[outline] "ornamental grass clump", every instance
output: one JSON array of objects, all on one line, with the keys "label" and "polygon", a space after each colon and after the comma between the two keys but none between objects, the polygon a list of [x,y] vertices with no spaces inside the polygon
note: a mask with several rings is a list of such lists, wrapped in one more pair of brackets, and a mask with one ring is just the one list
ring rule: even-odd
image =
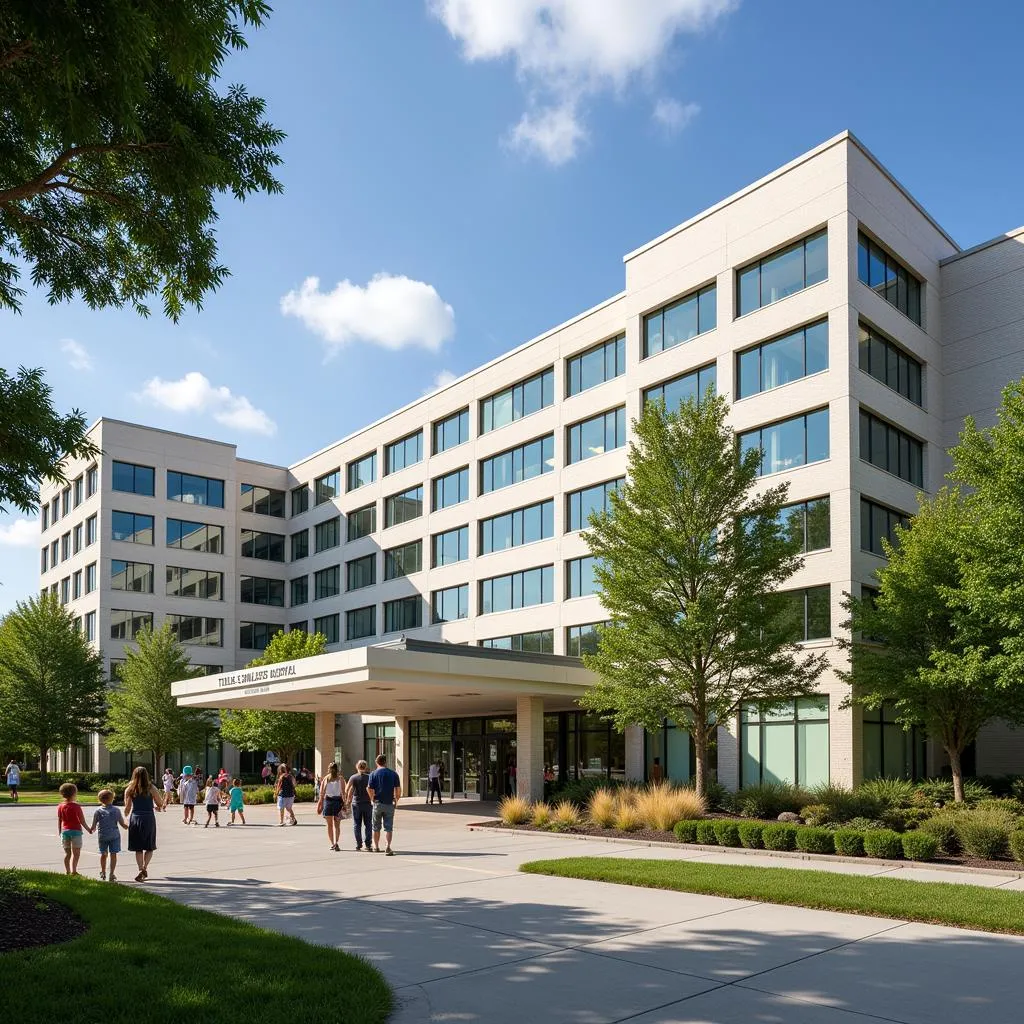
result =
[{"label": "ornamental grass clump", "polygon": [[550,805],[545,802],[539,802],[532,807],[532,823],[535,827],[542,828],[546,828],[551,824],[552,811]]},{"label": "ornamental grass clump", "polygon": [[834,833],[826,828],[809,826],[798,829],[796,836],[796,847],[803,852],[815,854],[831,854],[835,853]]},{"label": "ornamental grass clump", "polygon": [[587,810],[587,815],[592,824],[601,828],[612,828],[614,824],[616,811],[616,798],[614,793],[607,789],[601,789],[594,792],[589,799]]},{"label": "ornamental grass clump", "polygon": [[499,802],[497,810],[500,820],[506,825],[512,826],[522,824],[530,821],[533,815],[533,809],[529,800],[516,796],[506,796]]},{"label": "ornamental grass clump", "polygon": [[791,824],[779,823],[766,825],[763,830],[762,836],[765,849],[776,851],[790,851],[795,849],[797,828]]},{"label": "ornamental grass clump", "polygon": [[938,843],[935,837],[926,833],[915,830],[905,833],[901,838],[903,853],[906,859],[916,861],[933,861],[938,851]]},{"label": "ornamental grass clump", "polygon": [[629,792],[621,792],[617,797],[613,822],[614,828],[620,831],[629,832],[637,831],[643,827],[644,823]]},{"label": "ornamental grass clump", "polygon": [[550,825],[547,827],[560,831],[567,831],[578,830],[584,823],[584,816],[575,803],[567,800],[561,800],[552,808]]},{"label": "ornamental grass clump", "polygon": [[670,831],[678,820],[701,818],[705,812],[705,803],[693,790],[663,785],[646,787],[632,793],[634,805],[645,826],[662,831]]},{"label": "ornamental grass clump", "polygon": [[855,791],[834,783],[826,783],[815,787],[812,791],[812,803],[826,808],[827,820],[836,823],[842,823],[858,817],[875,818],[879,816],[882,806],[878,799],[861,788]]},{"label": "ornamental grass clump", "polygon": [[763,834],[764,826],[761,822],[747,821],[743,821],[738,824],[738,830],[741,843],[744,848],[751,849],[764,849]]},{"label": "ornamental grass clump", "polygon": [[915,802],[916,789],[914,783],[909,780],[892,778],[875,778],[862,783],[856,790],[857,795],[871,800],[885,808],[898,808],[911,807]]},{"label": "ornamental grass clump", "polygon": [[864,836],[862,832],[849,828],[840,828],[835,831],[833,837],[836,853],[843,856],[856,857],[861,857],[865,855]]},{"label": "ornamental grass clump", "polygon": [[811,803],[808,792],[789,783],[770,782],[754,786],[746,787],[737,794],[734,801],[737,809],[742,816],[751,818],[776,819],[780,813],[787,812],[798,813],[801,807]]},{"label": "ornamental grass clump", "polygon": [[878,829],[868,831],[863,834],[865,854],[873,858],[895,860],[901,859],[903,854],[902,839],[900,834],[888,829]]}]

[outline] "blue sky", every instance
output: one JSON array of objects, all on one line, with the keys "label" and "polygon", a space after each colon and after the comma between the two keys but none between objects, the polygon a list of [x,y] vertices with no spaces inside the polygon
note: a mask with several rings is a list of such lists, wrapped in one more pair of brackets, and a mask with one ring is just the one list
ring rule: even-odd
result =
[{"label": "blue sky", "polygon": [[[55,307],[30,291],[21,317],[0,313],[4,364],[45,366],[58,405],[236,442],[241,456],[288,464],[424,393],[448,374],[459,375],[622,289],[621,255],[845,128],[852,129],[964,247],[1024,224],[1018,42],[1024,31],[1024,10],[1010,1],[967,10],[960,4],[764,2],[717,0],[349,0],[281,4],[244,53],[232,58],[225,77],[266,98],[271,120],[289,134],[282,150],[284,195],[221,203],[220,252],[233,277],[177,325],[125,311],[92,312],[78,302]],[[0,515],[0,613],[37,588],[39,531]]]}]

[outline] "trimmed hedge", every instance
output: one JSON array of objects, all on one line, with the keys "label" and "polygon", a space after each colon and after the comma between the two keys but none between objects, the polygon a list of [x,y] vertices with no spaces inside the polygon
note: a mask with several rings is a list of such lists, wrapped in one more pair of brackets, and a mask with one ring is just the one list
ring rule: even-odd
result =
[{"label": "trimmed hedge", "polygon": [[1009,829],[999,821],[981,817],[971,813],[964,813],[955,823],[956,835],[964,852],[973,857],[990,860],[1004,858],[1008,852],[1008,843]]},{"label": "trimmed hedge", "polygon": [[909,860],[918,861],[930,861],[934,859],[938,849],[938,842],[934,836],[916,830],[903,833],[901,843],[904,856]]},{"label": "trimmed hedge", "polygon": [[778,823],[765,826],[762,833],[764,847],[769,850],[780,851],[792,851],[796,844],[797,826],[785,823]]},{"label": "trimmed hedge", "polygon": [[697,826],[701,823],[697,820],[681,820],[675,824],[673,831],[678,841],[684,843],[697,843]]},{"label": "trimmed hedge", "polygon": [[1019,829],[1010,833],[1008,839],[1008,843],[1011,855],[1014,860],[1020,863],[1024,864],[1024,829]]},{"label": "trimmed hedge", "polygon": [[798,830],[796,834],[796,844],[798,849],[804,852],[815,854],[831,854],[835,853],[834,833],[826,828],[807,826]]},{"label": "trimmed hedge", "polygon": [[836,853],[844,856],[861,857],[865,855],[864,833],[853,829],[843,828],[836,830],[833,837]]},{"label": "trimmed hedge", "polygon": [[940,851],[953,857],[961,852],[960,842],[955,827],[953,815],[949,813],[944,813],[931,818],[921,823],[917,831],[933,836],[938,843]]},{"label": "trimmed hedge", "polygon": [[708,820],[702,820],[697,822],[696,835],[696,842],[705,845],[718,845],[718,840],[715,829],[715,822]]},{"label": "trimmed hedge", "polygon": [[863,836],[865,853],[870,857],[881,859],[901,859],[903,852],[902,842],[900,834],[888,829],[879,829],[865,832]]},{"label": "trimmed hedge", "polygon": [[741,843],[738,824],[734,821],[728,820],[717,820],[714,824],[714,829],[717,840],[720,845],[724,847],[739,847]]},{"label": "trimmed hedge", "polygon": [[738,833],[742,846],[749,849],[764,849],[763,834],[764,826],[761,822],[745,821],[741,821],[738,825]]}]

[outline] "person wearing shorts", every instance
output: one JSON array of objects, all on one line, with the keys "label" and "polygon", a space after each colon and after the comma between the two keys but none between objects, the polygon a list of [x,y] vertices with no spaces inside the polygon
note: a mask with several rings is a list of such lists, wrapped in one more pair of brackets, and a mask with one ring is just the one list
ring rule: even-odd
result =
[{"label": "person wearing shorts", "polygon": [[207,814],[207,819],[203,827],[208,828],[212,818],[216,828],[219,828],[218,813],[222,796],[221,788],[214,782],[212,778],[208,778],[205,791],[205,803]]},{"label": "person wearing shorts", "polygon": [[6,782],[9,789],[12,802],[18,802],[19,798],[19,788],[21,780],[21,771],[18,763],[12,759],[9,763],[6,769]]},{"label": "person wearing shorts", "polygon": [[278,769],[278,774],[275,786],[275,791],[279,813],[279,827],[284,826],[286,811],[289,816],[291,825],[297,825],[297,820],[293,810],[293,805],[295,797],[295,780],[287,765],[281,764]]},{"label": "person wearing shorts", "polygon": [[372,803],[372,824],[374,852],[380,852],[379,841],[381,832],[384,832],[386,845],[384,853],[389,856],[393,856],[392,843],[394,813],[401,795],[401,780],[397,773],[387,767],[385,755],[381,754],[376,757],[376,767],[367,780],[367,790]]},{"label": "person wearing shorts", "polygon": [[183,814],[182,823],[187,824],[195,824],[194,817],[196,803],[198,795],[198,780],[194,775],[192,766],[186,765],[183,769],[183,773],[179,785],[179,794],[183,808]]},{"label": "person wearing shorts", "polygon": [[97,832],[100,857],[100,879],[106,881],[109,856],[109,881],[116,881],[116,873],[117,857],[121,850],[120,828],[127,829],[128,825],[119,809],[113,805],[115,793],[109,789],[103,789],[98,793],[99,807],[95,809],[92,821],[93,829]]},{"label": "person wearing shorts", "polygon": [[83,831],[94,832],[86,823],[83,807],[76,802],[77,788],[73,783],[64,783],[59,790],[62,800],[57,809],[58,833],[61,839],[64,852],[64,863],[66,875],[78,875],[78,867],[83,841]]}]

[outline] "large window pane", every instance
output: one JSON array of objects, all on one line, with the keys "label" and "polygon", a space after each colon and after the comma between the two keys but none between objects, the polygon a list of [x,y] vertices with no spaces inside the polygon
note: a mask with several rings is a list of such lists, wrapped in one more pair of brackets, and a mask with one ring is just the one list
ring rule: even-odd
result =
[{"label": "large window pane", "polygon": [[645,316],[643,335],[643,357],[645,358],[683,343],[700,334],[716,328],[716,285],[712,285],[687,295],[664,307]]}]

